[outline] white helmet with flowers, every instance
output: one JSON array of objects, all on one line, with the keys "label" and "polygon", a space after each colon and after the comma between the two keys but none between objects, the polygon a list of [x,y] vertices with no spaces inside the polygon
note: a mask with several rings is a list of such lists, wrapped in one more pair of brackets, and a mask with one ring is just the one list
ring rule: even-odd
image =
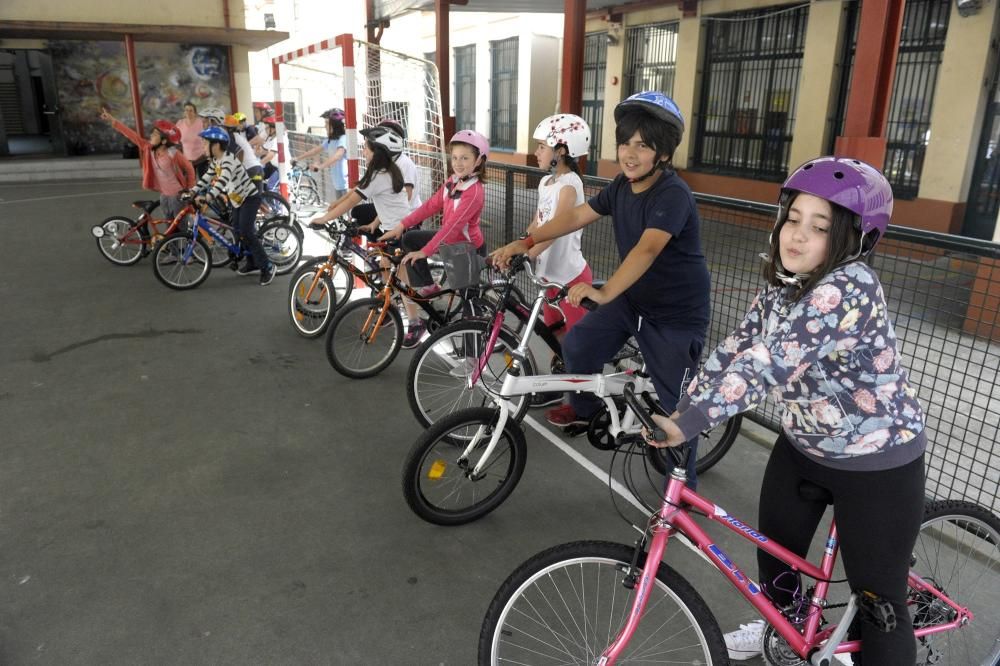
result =
[{"label": "white helmet with flowers", "polygon": [[533,134],[535,140],[540,141],[553,148],[559,145],[565,145],[569,156],[574,158],[586,155],[589,150],[591,138],[591,131],[585,120],[577,115],[569,114],[556,114],[543,119],[536,128]]}]

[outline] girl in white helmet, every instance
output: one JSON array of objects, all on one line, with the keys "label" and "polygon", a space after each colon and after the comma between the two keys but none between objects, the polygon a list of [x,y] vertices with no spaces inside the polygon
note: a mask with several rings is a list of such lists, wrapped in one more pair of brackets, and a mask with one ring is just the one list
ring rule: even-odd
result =
[{"label": "girl in white helmet", "polygon": [[[543,119],[534,130],[533,137],[538,143],[534,153],[540,168],[549,170],[550,175],[540,181],[538,188],[538,204],[536,214],[525,233],[530,234],[557,215],[570,211],[585,202],[577,158],[586,155],[590,147],[591,131],[584,118],[571,114],[556,114]],[[526,254],[535,261],[535,275],[570,286],[592,283],[592,272],[581,250],[582,228],[552,240],[536,243]],[[556,331],[560,337],[572,328],[587,312],[579,306],[565,301],[561,304],[561,311],[545,303],[542,316],[549,327],[565,324]],[[539,393],[532,396],[532,406],[539,407],[562,402],[562,393]]]}]

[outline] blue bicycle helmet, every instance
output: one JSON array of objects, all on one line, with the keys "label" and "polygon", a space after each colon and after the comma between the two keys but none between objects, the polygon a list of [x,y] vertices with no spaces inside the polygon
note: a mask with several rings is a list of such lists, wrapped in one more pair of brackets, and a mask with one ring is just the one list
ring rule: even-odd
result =
[{"label": "blue bicycle helmet", "polygon": [[671,98],[660,92],[654,91],[646,91],[633,94],[618,104],[614,110],[614,118],[617,123],[625,111],[631,107],[638,107],[643,109],[660,119],[674,126],[682,137],[685,127],[685,121],[677,105]]},{"label": "blue bicycle helmet", "polygon": [[216,126],[208,128],[199,133],[199,136],[210,141],[220,143],[226,146],[228,146],[230,139],[228,132],[224,128]]}]

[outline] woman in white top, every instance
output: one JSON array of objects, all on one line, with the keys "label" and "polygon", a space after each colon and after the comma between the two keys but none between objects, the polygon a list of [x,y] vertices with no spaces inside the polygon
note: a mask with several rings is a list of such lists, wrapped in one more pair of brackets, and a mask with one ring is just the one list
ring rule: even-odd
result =
[{"label": "woman in white top", "polygon": [[[562,212],[569,211],[585,202],[577,158],[587,154],[590,144],[590,128],[581,117],[570,114],[557,114],[540,121],[532,136],[538,143],[534,153],[540,168],[549,168],[550,175],[541,180],[538,187],[538,202],[536,216],[525,232],[529,234]],[[556,239],[535,244],[527,254],[535,260],[535,275],[569,286],[592,283],[592,272],[581,251],[582,229]],[[563,324],[555,332],[560,338],[586,314],[586,310],[565,300],[560,305],[561,311],[547,304],[543,305],[543,319],[550,328]],[[539,393],[532,396],[532,407],[539,407],[561,402],[561,393]]]}]

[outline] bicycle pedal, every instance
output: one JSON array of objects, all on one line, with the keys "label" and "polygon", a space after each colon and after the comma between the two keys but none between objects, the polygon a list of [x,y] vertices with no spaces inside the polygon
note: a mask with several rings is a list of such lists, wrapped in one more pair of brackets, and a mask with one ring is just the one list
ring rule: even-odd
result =
[{"label": "bicycle pedal", "polygon": [[562,429],[562,433],[570,437],[576,437],[586,433],[588,430],[588,425],[584,424],[575,424],[571,425],[565,426]]}]

